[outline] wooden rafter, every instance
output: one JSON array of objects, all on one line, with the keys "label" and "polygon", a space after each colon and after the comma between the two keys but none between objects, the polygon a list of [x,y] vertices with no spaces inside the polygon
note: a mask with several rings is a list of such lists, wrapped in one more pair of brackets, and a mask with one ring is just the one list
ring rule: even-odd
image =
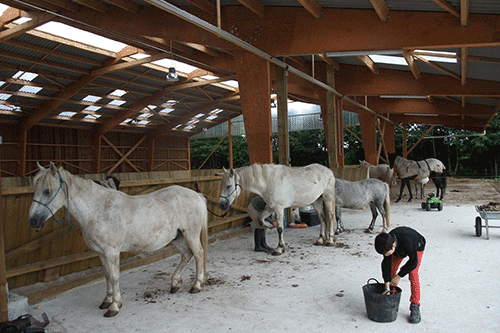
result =
[{"label": "wooden rafter", "polygon": [[65,0],[45,0],[43,1],[51,4],[55,6],[57,6],[70,11],[72,12],[76,12],[79,10],[80,6],[77,4],[73,2]]},{"label": "wooden rafter", "polygon": [[417,79],[418,80],[420,78],[421,74],[419,69],[415,61],[411,51],[403,51],[403,57],[404,57],[409,68],[416,80]]},{"label": "wooden rafter", "polygon": [[78,3],[81,5],[97,11],[102,13],[106,13],[107,6],[103,3],[98,1],[99,0],[74,0],[74,2]]},{"label": "wooden rafter", "polygon": [[461,62],[460,60],[461,68],[461,84],[464,85],[465,85],[467,76],[467,56],[468,50],[466,47],[462,47],[461,50]]},{"label": "wooden rafter", "polygon": [[323,9],[316,0],[296,0],[308,11],[317,19],[321,17],[322,15]]},{"label": "wooden rafter", "polygon": [[461,80],[459,75],[456,74],[449,70],[430,61],[419,55],[415,55],[415,59],[416,58],[421,61],[442,72],[452,77],[458,79],[456,80]]},{"label": "wooden rafter", "polygon": [[461,0],[460,4],[460,13],[461,25],[463,26],[467,26],[468,21],[469,17],[469,0]]},{"label": "wooden rafter", "polygon": [[460,12],[447,1],[445,0],[431,0],[435,3],[453,15],[459,18],[461,17]]},{"label": "wooden rafter", "polygon": [[245,6],[245,7],[249,9],[257,15],[262,17],[264,14],[264,6],[257,1],[255,0],[238,0],[238,2]]},{"label": "wooden rafter", "polygon": [[320,58],[328,64],[334,67],[335,70],[340,70],[340,65],[334,59],[329,57],[324,53],[320,54],[318,54],[319,59]]},{"label": "wooden rafter", "polygon": [[185,0],[188,2],[192,4],[211,15],[215,15],[216,13],[216,9],[215,5],[208,0]]},{"label": "wooden rafter", "polygon": [[368,55],[363,55],[361,56],[357,56],[357,57],[372,73],[377,74],[378,74],[379,70],[378,67]]},{"label": "wooden rafter", "polygon": [[0,32],[0,42],[4,42],[16,37],[24,33],[48,22],[55,17],[51,14],[41,13],[43,14],[38,14],[34,16],[31,20],[24,23]]},{"label": "wooden rafter", "polygon": [[123,0],[106,0],[106,2],[107,2],[121,8],[134,14],[137,14],[139,10],[139,5],[138,5],[131,1]]},{"label": "wooden rafter", "polygon": [[385,0],[370,0],[371,3],[377,14],[382,21],[386,22],[389,16],[389,10]]}]

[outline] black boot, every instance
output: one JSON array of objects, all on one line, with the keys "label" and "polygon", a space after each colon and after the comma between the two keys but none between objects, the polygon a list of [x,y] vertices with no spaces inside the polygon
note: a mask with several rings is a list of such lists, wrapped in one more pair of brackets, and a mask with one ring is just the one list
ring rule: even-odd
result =
[{"label": "black boot", "polygon": [[267,252],[273,250],[273,249],[266,245],[265,234],[266,230],[262,228],[255,228],[254,235],[255,251],[258,252]]},{"label": "black boot", "polygon": [[420,310],[419,305],[412,303],[411,302],[410,308],[410,312],[411,312],[409,320],[410,323],[415,324],[419,323],[421,320]]}]

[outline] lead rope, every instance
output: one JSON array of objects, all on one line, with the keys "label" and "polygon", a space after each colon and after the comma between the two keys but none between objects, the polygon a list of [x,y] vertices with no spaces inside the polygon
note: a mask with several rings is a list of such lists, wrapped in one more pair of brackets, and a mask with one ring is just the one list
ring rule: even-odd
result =
[{"label": "lead rope", "polygon": [[[61,175],[60,174],[59,170],[57,170],[59,177],[60,182],[59,187],[54,196],[46,203],[33,199],[33,202],[37,203],[43,206],[48,209],[54,221],[59,224],[62,225],[66,223],[70,224],[70,219],[69,198],[69,192],[67,183],[63,180]],[[55,198],[61,189],[63,189],[63,191],[66,195],[66,199],[67,203],[66,207],[67,213],[66,219],[62,220],[58,220],[55,216],[53,212],[48,206]],[[65,188],[64,190],[63,186],[64,184]]]},{"label": "lead rope", "polygon": [[[196,178],[194,178],[194,185],[196,192],[201,194],[202,195],[206,198],[209,198],[201,192],[199,188],[198,183]],[[221,215],[214,212],[207,207],[207,210],[213,215],[217,216],[218,217],[225,217],[229,212],[229,210],[224,213]],[[227,197],[232,194],[236,189],[236,187],[235,185],[235,190],[228,195],[228,196],[224,197],[223,198],[227,200]],[[239,186],[238,183],[237,186]]]}]

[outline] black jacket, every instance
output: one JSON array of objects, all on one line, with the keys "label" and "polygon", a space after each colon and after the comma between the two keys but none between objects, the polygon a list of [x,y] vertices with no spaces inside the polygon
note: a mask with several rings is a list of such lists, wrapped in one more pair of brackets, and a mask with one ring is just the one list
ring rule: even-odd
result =
[{"label": "black jacket", "polygon": [[[408,227],[397,227],[388,233],[395,237],[396,245],[395,252],[392,254],[402,258],[409,257],[408,261],[400,268],[398,276],[403,277],[415,269],[418,264],[418,258],[417,251],[424,251],[426,242],[425,238],[415,230]],[[382,272],[385,283],[391,281],[391,256],[386,256],[382,262]]]}]

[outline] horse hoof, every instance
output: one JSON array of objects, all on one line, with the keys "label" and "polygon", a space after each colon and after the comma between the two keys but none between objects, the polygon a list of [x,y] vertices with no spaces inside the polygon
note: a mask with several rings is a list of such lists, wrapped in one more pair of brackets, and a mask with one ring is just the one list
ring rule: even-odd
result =
[{"label": "horse hoof", "polygon": [[334,247],[335,245],[336,244],[332,241],[327,241],[325,244],[325,246],[330,247]]},{"label": "horse hoof", "polygon": [[109,307],[111,304],[111,302],[103,302],[99,307],[99,309],[105,309],[109,308]]},{"label": "horse hoof", "polygon": [[196,287],[193,286],[190,290],[189,292],[195,294],[193,293],[198,293],[202,290],[200,288]]},{"label": "horse hoof", "polygon": [[285,251],[281,248],[279,247],[275,249],[271,252],[271,255],[277,256],[282,254]]},{"label": "horse hoof", "polygon": [[180,288],[181,287],[177,286],[175,287],[171,287],[170,292],[171,294],[172,292],[172,294],[177,292]]},{"label": "horse hoof", "polygon": [[108,310],[104,315],[104,317],[108,317],[107,318],[116,316],[119,312],[120,311],[112,310]]},{"label": "horse hoof", "polygon": [[394,202],[396,203],[400,202],[401,198],[399,198]]},{"label": "horse hoof", "polygon": [[365,231],[365,233],[370,233],[374,230],[373,229],[367,228]]},{"label": "horse hoof", "polygon": [[314,243],[314,245],[319,246],[325,245],[324,244],[324,242],[322,238],[320,238]]}]

